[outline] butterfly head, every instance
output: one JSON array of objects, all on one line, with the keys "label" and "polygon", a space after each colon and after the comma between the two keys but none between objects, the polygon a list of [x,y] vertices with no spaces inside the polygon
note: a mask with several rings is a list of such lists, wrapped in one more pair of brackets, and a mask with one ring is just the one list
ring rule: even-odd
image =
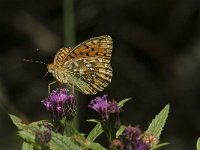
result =
[{"label": "butterfly head", "polygon": [[48,72],[53,73],[55,72],[55,65],[53,64],[48,64],[47,66]]}]

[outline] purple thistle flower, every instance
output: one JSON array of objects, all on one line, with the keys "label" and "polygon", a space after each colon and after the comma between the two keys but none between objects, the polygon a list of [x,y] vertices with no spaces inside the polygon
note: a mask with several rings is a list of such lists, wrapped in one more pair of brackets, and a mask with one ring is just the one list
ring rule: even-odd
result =
[{"label": "purple thistle flower", "polygon": [[53,90],[48,97],[44,100],[42,102],[46,108],[50,113],[52,115],[53,121],[60,121],[63,117],[72,118],[76,115],[76,101],[74,97],[74,96],[68,94],[68,90],[64,88],[60,88],[62,89]]},{"label": "purple thistle flower", "polygon": [[138,127],[134,127],[130,125],[127,127],[126,128],[123,133],[123,135],[128,142],[127,141],[127,146],[125,147],[129,150],[148,150],[150,149],[150,145],[142,139],[142,134],[143,136],[141,129]]},{"label": "purple thistle flower", "polygon": [[93,109],[100,114],[102,120],[100,121],[103,129],[108,138],[109,142],[113,141],[116,137],[116,133],[120,126],[120,124],[119,113],[121,112],[121,108],[118,106],[117,102],[113,100],[111,101],[108,100],[107,95],[103,95],[102,97],[98,97],[93,100],[92,100],[88,106],[89,107]]},{"label": "purple thistle flower", "polygon": [[121,108],[118,105],[116,101],[108,101],[107,95],[103,95],[102,97],[98,97],[91,101],[90,105],[87,106],[93,109],[99,113],[103,121],[105,122],[111,119],[119,119],[119,113],[121,112]]},{"label": "purple thistle flower", "polygon": [[141,141],[138,143],[137,143],[136,147],[135,145],[135,150],[150,150],[150,146],[146,143]]},{"label": "purple thistle flower", "polygon": [[140,138],[141,134],[142,133],[140,128],[138,127],[132,127],[130,124],[127,128],[126,126],[126,130],[125,128],[123,135],[127,138],[128,141],[136,141]]}]

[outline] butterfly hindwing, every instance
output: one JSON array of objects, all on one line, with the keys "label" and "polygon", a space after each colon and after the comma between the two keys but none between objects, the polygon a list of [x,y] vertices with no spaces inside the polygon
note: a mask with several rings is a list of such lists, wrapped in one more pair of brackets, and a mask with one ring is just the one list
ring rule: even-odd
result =
[{"label": "butterfly hindwing", "polygon": [[112,69],[110,65],[108,60],[103,59],[99,57],[89,57],[87,58],[75,59],[67,62],[64,66],[65,66],[67,71],[71,73],[70,77],[71,81],[70,80],[68,81],[78,89],[84,93],[91,94],[95,94],[99,91],[103,90],[109,83],[111,81],[112,75]]}]

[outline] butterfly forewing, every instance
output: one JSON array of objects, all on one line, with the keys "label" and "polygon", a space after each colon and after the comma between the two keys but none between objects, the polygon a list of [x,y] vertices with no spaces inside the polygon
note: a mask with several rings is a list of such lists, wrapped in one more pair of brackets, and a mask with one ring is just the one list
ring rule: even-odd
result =
[{"label": "butterfly forewing", "polygon": [[98,56],[107,60],[110,61],[112,50],[113,46],[112,39],[110,36],[106,35],[104,36],[96,37],[86,41],[82,43],[81,43],[69,51],[69,52],[66,56],[65,60],[71,60],[69,59],[79,58],[94,57]]},{"label": "butterfly forewing", "polygon": [[70,50],[70,48],[61,48],[57,53],[54,58],[54,63],[53,64],[59,67],[60,66],[65,62],[65,59],[68,54]]},{"label": "butterfly forewing", "polygon": [[82,43],[71,49],[69,48],[63,48],[58,51],[54,59],[53,67],[54,71],[51,71],[54,77],[59,81],[63,83],[67,83],[74,87],[80,91],[86,94],[95,94],[99,91],[101,91],[110,83],[112,76],[112,69],[110,65],[110,62],[113,44],[112,46],[112,39],[110,36],[106,35],[105,36],[101,36],[93,38]]}]

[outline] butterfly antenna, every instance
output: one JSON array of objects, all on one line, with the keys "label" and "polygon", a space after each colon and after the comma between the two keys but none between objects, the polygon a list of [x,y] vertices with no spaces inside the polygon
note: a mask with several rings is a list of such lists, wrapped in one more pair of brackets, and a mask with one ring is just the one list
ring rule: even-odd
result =
[{"label": "butterfly antenna", "polygon": [[49,72],[45,72],[47,73],[42,77],[45,78]]},{"label": "butterfly antenna", "polygon": [[27,62],[34,63],[39,63],[47,66],[47,64],[43,62],[39,61],[34,61],[26,59],[24,59],[22,60]]}]

